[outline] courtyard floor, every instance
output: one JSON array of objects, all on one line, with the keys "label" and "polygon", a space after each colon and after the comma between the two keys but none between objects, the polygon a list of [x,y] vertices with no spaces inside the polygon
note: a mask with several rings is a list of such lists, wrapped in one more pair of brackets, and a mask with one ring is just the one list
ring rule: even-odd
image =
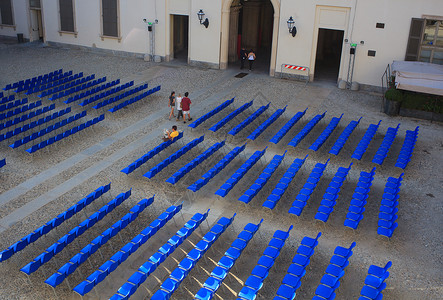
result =
[{"label": "courtyard floor", "polygon": [[[240,69],[216,70],[200,69],[172,63],[153,63],[130,57],[119,57],[70,49],[46,47],[38,44],[20,44],[0,43],[0,86],[59,69],[101,77],[106,76],[108,81],[120,78],[122,83],[134,80],[135,85],[147,82],[150,88],[161,85],[160,91],[115,113],[72,104],[72,114],[87,110],[88,120],[105,112],[105,121],[32,154],[25,152],[26,145],[16,149],[9,148],[16,138],[0,141],[0,159],[6,158],[6,166],[0,169],[0,251],[6,248],[59,214],[100,186],[111,183],[111,192],[103,196],[105,202],[132,188],[132,196],[113,212],[77,239],[28,278],[19,270],[82,220],[73,218],[0,265],[0,299],[81,299],[72,289],[89,275],[168,207],[183,201],[183,215],[170,222],[83,299],[107,299],[194,214],[210,209],[208,220],[147,279],[132,298],[137,299],[149,298],[207,230],[222,216],[229,217],[237,213],[232,230],[227,230],[183,282],[173,299],[192,299],[233,240],[248,222],[257,223],[263,218],[263,224],[217,292],[215,299],[235,299],[275,231],[293,228],[257,299],[273,299],[303,236],[322,235],[295,299],[309,299],[313,297],[336,246],[349,247],[355,240],[356,245],[337,294],[337,299],[358,299],[370,264],[383,266],[389,261],[393,261],[383,299],[441,299],[443,294],[443,204],[442,200],[443,140],[442,124],[404,117],[389,117],[380,111],[381,96],[375,93],[341,90],[330,84],[313,82],[306,85],[302,82],[275,78],[253,71],[242,78],[235,78]],[[89,242],[128,212],[137,202],[155,195],[155,201],[138,218],[97,252],[74,273],[53,291],[44,281]],[[188,90],[192,102],[191,113],[194,120],[234,96],[235,109],[254,99],[254,105],[215,133],[207,129],[234,109],[230,107],[193,130],[183,123],[168,119],[168,96],[172,90],[182,94]],[[398,227],[390,240],[377,234],[378,211],[387,177],[398,177],[403,171],[404,175],[399,198]],[[377,168],[362,221],[355,232],[343,225],[349,205],[361,171],[369,172],[373,167]],[[323,194],[339,166],[346,167],[352,162],[353,166],[343,186],[335,209],[327,223],[322,225],[314,219]],[[119,172],[124,168],[160,143],[163,130],[173,125],[185,133],[182,139],[129,175]],[[287,212],[317,162],[325,163],[329,158],[329,163],[323,176],[299,218]],[[261,206],[285,171],[295,158],[303,158],[307,155],[307,160],[273,211]],[[287,151],[285,159],[266,185],[248,205],[237,200],[252,183],[274,155]],[[186,189],[231,149],[246,143],[245,155],[240,155],[200,191],[195,194]],[[254,167],[224,199],[213,194],[252,153],[268,146],[264,159]],[[167,178],[214,143],[226,139],[226,146],[174,185],[164,182]],[[206,140],[152,179],[142,176],[152,167],[190,141],[203,135]],[[411,161],[404,171],[394,166],[407,130],[413,130],[420,125],[419,136]],[[401,123],[398,135],[383,165],[376,165],[371,162],[389,126],[395,127]],[[370,124],[375,124],[382,120],[379,130],[360,162],[350,157]],[[363,119],[337,157],[328,153],[348,122]],[[343,118],[327,142],[316,152],[308,149],[332,118],[342,114]],[[286,145],[315,115],[326,111],[326,116],[296,148]],[[255,141],[246,140],[247,136],[276,110],[286,106],[286,112]],[[306,114],[277,145],[267,142],[295,113],[307,109]],[[235,137],[228,135],[229,130],[261,106],[270,103],[270,108]],[[46,98],[44,104],[56,103],[57,110],[67,107],[61,100],[51,101]],[[97,203],[86,209],[83,219],[102,206]],[[34,95],[29,97],[30,103],[38,98]]]}]

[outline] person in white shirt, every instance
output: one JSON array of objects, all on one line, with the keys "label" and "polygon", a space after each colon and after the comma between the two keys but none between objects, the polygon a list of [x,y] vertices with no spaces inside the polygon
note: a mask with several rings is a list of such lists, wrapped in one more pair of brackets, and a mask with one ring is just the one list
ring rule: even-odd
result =
[{"label": "person in white shirt", "polygon": [[183,113],[181,105],[182,97],[180,93],[179,92],[178,98],[177,96],[175,100],[177,111],[177,117],[176,121],[179,121],[181,115],[184,119],[183,114]]}]

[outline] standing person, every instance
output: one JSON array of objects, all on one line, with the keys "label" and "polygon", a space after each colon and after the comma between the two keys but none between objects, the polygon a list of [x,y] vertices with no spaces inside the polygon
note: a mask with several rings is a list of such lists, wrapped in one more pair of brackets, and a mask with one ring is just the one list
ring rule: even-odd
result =
[{"label": "standing person", "polygon": [[256,58],[256,56],[252,48],[248,54],[249,67],[249,71],[253,70],[252,69],[253,63]]},{"label": "standing person", "polygon": [[173,115],[175,118],[174,114],[175,98],[175,93],[176,92],[172,91],[170,96],[169,99],[168,107],[171,107],[170,115],[169,116],[169,121]]},{"label": "standing person", "polygon": [[244,65],[247,58],[247,52],[244,47],[242,47],[240,53],[240,59],[241,65],[240,69],[244,69]]},{"label": "standing person", "polygon": [[190,106],[192,102],[191,101],[188,97],[189,93],[187,92],[185,92],[184,96],[185,96],[181,101],[182,108],[183,112],[183,115],[184,123],[186,123],[186,115],[188,115],[188,121],[191,121],[192,119],[190,115]]},{"label": "standing person", "polygon": [[183,115],[182,107],[181,100],[182,102],[182,97],[180,93],[179,94],[176,99],[175,101],[177,112],[177,116],[176,121],[180,121],[179,120],[182,115],[184,121],[185,121]]}]

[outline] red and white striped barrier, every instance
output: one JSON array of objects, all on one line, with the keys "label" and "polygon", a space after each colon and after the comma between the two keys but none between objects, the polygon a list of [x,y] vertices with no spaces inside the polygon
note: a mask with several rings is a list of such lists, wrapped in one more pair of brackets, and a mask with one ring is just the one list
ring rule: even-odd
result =
[{"label": "red and white striped barrier", "polygon": [[[283,74],[283,69],[287,69],[297,71],[305,71],[307,72],[306,77],[306,83],[309,82],[309,75],[310,71],[309,67],[304,66],[300,66],[287,64],[283,64],[282,63],[281,68],[280,78],[282,78]],[[285,73],[289,75],[292,73]],[[296,75],[295,73],[294,75]]]},{"label": "red and white striped barrier", "polygon": [[284,68],[295,70],[306,71],[307,69],[307,67],[298,66],[285,64],[284,65],[283,64]]}]

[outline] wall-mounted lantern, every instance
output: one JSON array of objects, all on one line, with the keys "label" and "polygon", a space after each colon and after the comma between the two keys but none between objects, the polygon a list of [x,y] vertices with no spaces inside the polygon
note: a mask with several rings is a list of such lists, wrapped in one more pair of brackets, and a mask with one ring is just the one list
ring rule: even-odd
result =
[{"label": "wall-mounted lantern", "polygon": [[287,22],[288,27],[290,35],[291,33],[294,38],[297,32],[295,25],[295,22],[292,16],[291,16]]},{"label": "wall-mounted lantern", "polygon": [[204,25],[207,29],[209,25],[209,21],[207,17],[204,21],[203,21],[205,14],[201,8],[200,11],[197,13],[198,17],[199,20],[201,25]]}]

